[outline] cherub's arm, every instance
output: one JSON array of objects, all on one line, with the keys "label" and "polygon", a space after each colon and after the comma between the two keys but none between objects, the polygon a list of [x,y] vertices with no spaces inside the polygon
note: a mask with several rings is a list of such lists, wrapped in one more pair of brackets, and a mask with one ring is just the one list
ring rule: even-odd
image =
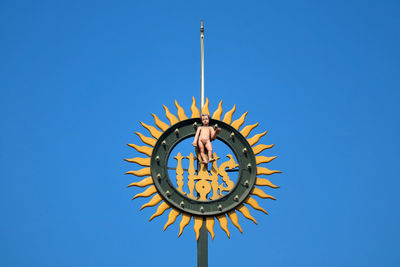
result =
[{"label": "cherub's arm", "polygon": [[196,147],[198,143],[198,140],[201,129],[201,127],[197,127],[199,128],[197,129],[195,137],[193,142],[192,145]]},{"label": "cherub's arm", "polygon": [[211,141],[214,141],[216,138],[218,134],[221,130],[221,128],[217,128],[217,130],[213,130],[215,129],[212,127],[210,127],[211,135]]}]

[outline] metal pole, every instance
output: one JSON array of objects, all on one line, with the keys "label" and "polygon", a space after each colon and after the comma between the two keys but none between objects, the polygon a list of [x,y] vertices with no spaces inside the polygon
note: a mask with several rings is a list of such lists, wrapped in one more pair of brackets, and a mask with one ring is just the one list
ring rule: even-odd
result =
[{"label": "metal pole", "polygon": [[201,20],[200,36],[201,46],[201,103],[201,108],[203,107],[204,103],[204,31],[203,20]]},{"label": "metal pole", "polygon": [[[206,217],[203,217],[203,222],[200,231],[199,239],[197,241],[197,266],[200,267],[208,267],[208,235],[206,225]],[[204,104],[204,31],[203,20],[201,20],[200,36],[201,44],[201,109],[203,108]]]},{"label": "metal pole", "polygon": [[198,264],[196,265],[199,267],[208,267],[208,235],[206,225],[206,217],[203,217],[203,223],[201,228],[200,231],[199,239],[197,241],[197,260]]}]

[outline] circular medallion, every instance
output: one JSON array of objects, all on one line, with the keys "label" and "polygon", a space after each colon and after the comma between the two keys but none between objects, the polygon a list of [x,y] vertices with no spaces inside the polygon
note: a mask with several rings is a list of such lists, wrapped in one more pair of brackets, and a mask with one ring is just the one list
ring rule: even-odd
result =
[{"label": "circular medallion", "polygon": [[[151,158],[151,172],[154,183],[158,191],[167,202],[179,210],[195,215],[206,215],[206,216],[223,214],[233,209],[245,200],[254,185],[256,178],[256,162],[254,154],[247,140],[235,129],[231,126],[221,121],[213,120],[210,121],[210,126],[222,128],[217,138],[228,146],[234,153],[238,162],[238,179],[234,188],[225,195],[215,200],[210,200],[211,186],[210,181],[215,178],[207,171],[207,165],[202,164],[194,179],[197,187],[202,187],[197,190],[197,196],[191,197],[184,193],[178,191],[171,181],[168,172],[167,165],[170,154],[176,145],[186,139],[192,137],[196,134],[197,127],[201,126],[201,122],[200,118],[193,118],[178,122],[163,133],[157,141],[154,147]],[[201,191],[205,192],[207,201],[200,201],[200,195]]]},{"label": "circular medallion", "polygon": [[[255,219],[250,212],[249,207],[267,214],[266,210],[261,207],[255,197],[266,199],[276,199],[270,195],[266,194],[260,187],[265,186],[273,189],[278,188],[263,176],[281,172],[260,166],[277,158],[258,155],[263,151],[271,148],[275,145],[256,144],[267,132],[256,134],[249,138],[249,134],[257,127],[258,123],[241,127],[244,123],[247,112],[232,122],[235,106],[222,117],[222,100],[212,115],[208,125],[209,126],[221,129],[216,138],[229,147],[233,154],[220,155],[221,151],[214,152],[211,156],[213,162],[209,164],[201,164],[197,162],[198,156],[194,150],[187,155],[182,155],[180,150],[177,155],[171,155],[174,148],[187,139],[195,136],[198,127],[202,126],[200,114],[210,114],[208,107],[208,99],[200,112],[193,97],[191,109],[191,118],[187,117],[182,107],[175,101],[177,116],[171,113],[168,108],[164,106],[166,116],[170,124],[165,123],[152,113],[156,127],[141,122],[142,126],[150,132],[152,138],[136,132],[140,139],[146,145],[127,144],[147,157],[126,158],[126,161],[138,164],[145,168],[126,172],[134,176],[143,177],[141,181],[134,181],[127,187],[147,187],[144,191],[135,195],[133,199],[151,197],[150,201],[144,204],[140,209],[158,206],[150,221],[169,210],[168,219],[165,225],[164,230],[176,221],[177,217],[181,215],[179,237],[192,218],[194,222],[194,230],[198,239],[200,229],[204,221],[213,239],[214,235],[213,229],[215,218],[219,221],[221,228],[229,235],[227,215],[235,227],[242,231],[239,221],[238,212],[242,214],[245,218],[257,223]],[[178,161],[176,168],[168,166],[168,159],[172,156]],[[233,171],[237,172],[236,184],[229,176]],[[174,169],[176,175],[171,176],[167,171]],[[182,167],[183,162],[189,162],[188,169]],[[213,137],[210,133],[210,141],[212,144]],[[225,162],[219,159],[228,158]],[[209,132],[213,132],[211,128],[207,128]]]}]

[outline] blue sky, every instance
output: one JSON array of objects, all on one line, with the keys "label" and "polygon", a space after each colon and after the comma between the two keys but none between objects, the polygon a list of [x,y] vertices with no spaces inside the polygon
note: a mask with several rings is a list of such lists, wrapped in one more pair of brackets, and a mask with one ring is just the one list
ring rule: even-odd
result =
[{"label": "blue sky", "polygon": [[150,113],[155,113],[166,122],[161,104],[167,105],[174,112],[175,98],[188,111],[192,95],[198,99],[200,74],[199,33],[200,19],[204,19],[206,28],[205,87],[213,111],[222,98],[225,112],[237,104],[234,119],[248,110],[247,123],[261,122],[257,131],[270,130],[261,142],[277,144],[263,155],[279,157],[267,166],[284,172],[270,177],[281,189],[266,191],[276,197],[277,201],[259,200],[260,204],[269,211],[268,217],[257,211],[252,212],[259,225],[240,217],[244,233],[240,234],[230,223],[231,240],[216,226],[216,237],[209,245],[209,266],[399,266],[399,167],[400,33],[399,1],[77,1],[1,1],[0,6],[0,110],[2,116],[0,138],[0,212],[0,266],[196,266],[196,243],[191,223],[178,239],[178,223],[161,232],[168,216],[164,215],[149,223],[148,218],[155,212],[154,207],[138,211],[147,200],[130,200],[139,190],[125,187],[136,178],[122,174],[137,167],[122,160],[140,155],[125,143],[141,143],[134,131],[145,132],[138,121],[154,124]]}]

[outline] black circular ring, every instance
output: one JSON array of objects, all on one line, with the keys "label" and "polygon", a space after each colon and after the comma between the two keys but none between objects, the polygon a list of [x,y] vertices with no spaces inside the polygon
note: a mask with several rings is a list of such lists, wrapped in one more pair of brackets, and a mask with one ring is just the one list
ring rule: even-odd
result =
[{"label": "black circular ring", "polygon": [[151,157],[151,175],[155,185],[162,198],[175,208],[183,212],[199,216],[215,216],[226,213],[240,205],[246,199],[253,187],[256,179],[256,160],[252,149],[244,136],[234,128],[228,124],[218,120],[210,119],[210,126],[217,125],[221,130],[217,138],[229,146],[235,155],[239,165],[239,173],[237,181],[234,188],[225,195],[220,198],[215,200],[205,201],[194,200],[180,193],[170,181],[167,168],[168,159],[173,149],[177,144],[186,139],[195,135],[198,126],[201,126],[201,118],[191,118],[177,123],[168,128],[159,138],[154,147]]}]

